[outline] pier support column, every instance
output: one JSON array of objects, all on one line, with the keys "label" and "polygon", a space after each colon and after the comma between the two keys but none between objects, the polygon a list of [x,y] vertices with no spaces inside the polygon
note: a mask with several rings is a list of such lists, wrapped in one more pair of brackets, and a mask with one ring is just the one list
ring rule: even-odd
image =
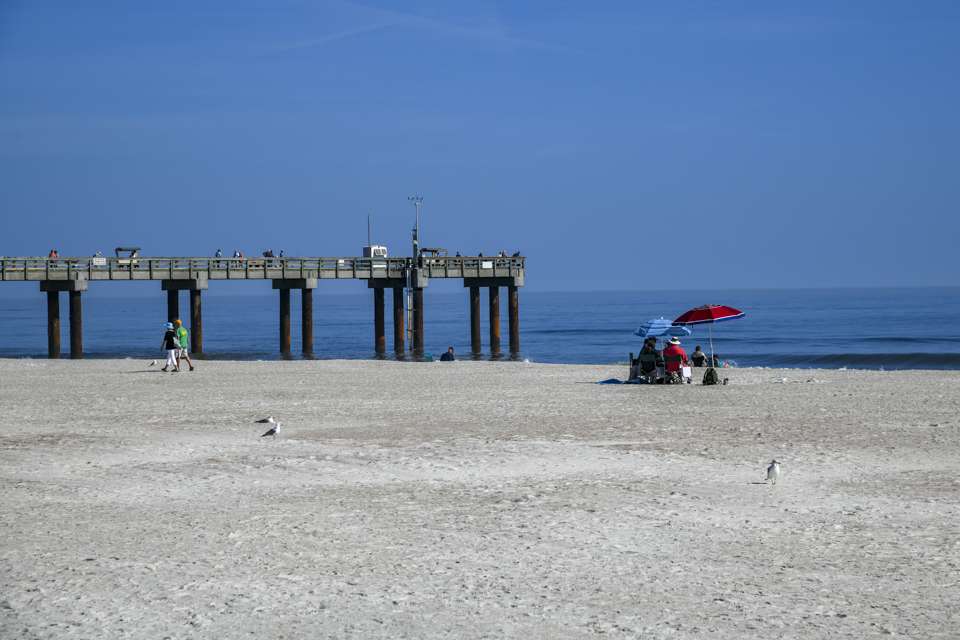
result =
[{"label": "pier support column", "polygon": [[480,356],[482,352],[480,319],[481,313],[480,286],[470,286],[470,321],[471,343],[471,352],[474,357]]},{"label": "pier support column", "polygon": [[173,288],[167,290],[167,308],[168,322],[172,322],[180,317],[179,314],[179,289],[171,289]]},{"label": "pier support column", "polygon": [[501,355],[501,324],[499,294],[501,287],[506,287],[508,295],[510,346],[511,357],[517,355],[520,349],[519,336],[519,316],[518,289],[524,285],[523,272],[514,275],[482,277],[464,277],[464,286],[471,288],[471,340],[474,351],[479,351],[479,287],[487,287],[489,292],[490,354],[493,359],[498,359]]},{"label": "pier support column", "polygon": [[290,288],[279,289],[279,329],[280,351],[281,355],[285,356],[289,356],[291,351],[290,323]]},{"label": "pier support column", "polygon": [[190,342],[190,351],[196,355],[202,355],[203,349],[203,337],[201,291],[209,287],[207,274],[200,274],[192,278],[180,279],[165,279],[161,281],[161,290],[167,292],[167,305],[168,321],[172,322],[176,319],[180,319],[186,328],[187,322],[180,316],[179,299],[179,291],[184,290],[189,291],[189,302],[190,320],[189,324]]},{"label": "pier support column", "polygon": [[395,354],[399,357],[403,356],[405,352],[405,328],[404,291],[402,286],[395,286],[393,289],[393,305],[392,309],[393,313],[394,347]]},{"label": "pier support column", "polygon": [[499,287],[492,284],[489,288],[489,317],[490,347],[491,357],[498,358],[501,353],[500,307],[499,304]]},{"label": "pier support column", "polygon": [[415,355],[420,356],[424,354],[424,292],[423,288],[414,288],[413,295],[413,350]]},{"label": "pier support column", "polygon": [[303,278],[299,279],[272,279],[272,288],[279,291],[279,324],[280,352],[283,357],[287,358],[291,356],[290,313],[290,289],[302,289],[301,306],[301,328],[302,352],[307,357],[313,357],[313,298],[312,291],[317,285],[317,278]]},{"label": "pier support column", "polygon": [[384,290],[381,286],[373,289],[374,297],[374,332],[375,352],[378,357],[382,357],[386,351],[385,322],[385,301]]},{"label": "pier support column", "polygon": [[82,325],[82,301],[81,297],[82,293],[80,290],[71,290],[69,294],[70,332],[70,355],[71,359],[83,359]]},{"label": "pier support column", "polygon": [[301,329],[302,351],[303,355],[308,358],[313,356],[313,288],[301,288]]},{"label": "pier support column", "polygon": [[69,295],[70,353],[71,359],[83,359],[82,328],[82,303],[81,296],[82,292],[87,290],[87,280],[80,278],[71,280],[40,281],[40,290],[48,294],[48,358],[59,358],[61,350],[61,334],[59,292],[66,291]]},{"label": "pier support column", "polygon": [[190,328],[191,352],[195,355],[202,355],[203,347],[202,312],[201,297],[201,290],[194,289],[190,291]]},{"label": "pier support column", "polygon": [[47,320],[48,348],[48,358],[53,359],[59,359],[61,350],[61,333],[59,291],[47,291]]},{"label": "pier support column", "polygon": [[517,357],[520,351],[519,322],[519,312],[518,289],[515,285],[508,285],[508,310],[509,332],[509,346],[511,358]]}]

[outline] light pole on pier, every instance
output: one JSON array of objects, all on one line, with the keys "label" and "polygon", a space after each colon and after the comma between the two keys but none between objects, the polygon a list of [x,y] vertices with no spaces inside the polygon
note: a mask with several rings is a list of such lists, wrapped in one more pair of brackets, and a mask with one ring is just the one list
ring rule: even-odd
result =
[{"label": "light pole on pier", "polygon": [[419,255],[420,229],[421,210],[422,210],[423,197],[418,195],[408,196],[408,201],[412,202],[416,211],[415,226],[413,229],[413,258],[418,261]]},{"label": "light pole on pier", "polygon": [[[407,198],[414,206],[416,211],[415,225],[412,231],[412,255],[414,263],[414,268],[419,267],[420,249],[420,222],[423,197],[419,195],[414,195]],[[409,350],[414,352],[415,348],[414,331],[415,331],[413,313],[413,294],[414,282],[412,281],[413,275],[413,270],[408,271],[407,294],[407,316],[408,338]]]}]

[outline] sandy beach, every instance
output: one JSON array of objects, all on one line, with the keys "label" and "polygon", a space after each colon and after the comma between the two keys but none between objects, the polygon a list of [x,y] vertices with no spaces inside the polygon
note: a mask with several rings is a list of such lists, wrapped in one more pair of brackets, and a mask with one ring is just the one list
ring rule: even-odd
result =
[{"label": "sandy beach", "polygon": [[[0,638],[580,638],[598,635],[639,638],[771,638],[958,637],[960,570],[960,372],[731,369],[729,386],[600,386],[595,381],[625,375],[627,367],[475,362],[411,363],[361,361],[265,362],[200,362],[196,373],[164,374],[140,360],[0,360]],[[267,440],[254,420],[272,414],[284,422],[279,439]],[[765,463],[775,457],[784,463],[778,485],[763,483]]]}]

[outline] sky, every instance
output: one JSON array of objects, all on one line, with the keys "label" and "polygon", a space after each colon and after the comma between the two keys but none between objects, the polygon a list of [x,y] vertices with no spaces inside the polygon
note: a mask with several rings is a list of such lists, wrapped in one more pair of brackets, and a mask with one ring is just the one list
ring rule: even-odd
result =
[{"label": "sky", "polygon": [[375,240],[388,245],[392,255],[408,255],[414,211],[406,197],[423,195],[422,243],[468,254],[521,251],[528,259],[527,288],[538,291],[952,285],[958,281],[960,129],[960,2],[872,0],[784,3],[738,1],[614,2],[338,2],[285,0],[151,3],[0,0],[0,255],[86,255],[120,245],[140,245],[146,255],[204,255],[241,248],[248,256],[269,248],[291,255],[357,256],[366,241],[366,218],[372,214]]}]

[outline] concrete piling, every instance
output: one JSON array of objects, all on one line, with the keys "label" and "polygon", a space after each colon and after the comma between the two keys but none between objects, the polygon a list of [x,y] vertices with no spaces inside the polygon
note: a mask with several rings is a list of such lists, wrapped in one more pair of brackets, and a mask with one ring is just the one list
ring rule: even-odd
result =
[{"label": "concrete piling", "polygon": [[518,357],[520,350],[519,323],[519,312],[518,287],[514,285],[508,285],[508,310],[509,332],[509,346],[511,358]]},{"label": "concrete piling", "polygon": [[482,352],[480,319],[481,315],[480,286],[469,286],[470,308],[470,322],[471,344],[471,352],[474,357],[480,356]]},{"label": "concrete piling", "polygon": [[418,287],[413,289],[413,350],[415,355],[422,356],[424,352],[424,292],[423,288]]},{"label": "concrete piling", "polygon": [[71,359],[83,359],[82,320],[82,302],[81,295],[87,288],[87,280],[83,278],[62,280],[48,280],[40,281],[40,291],[48,293],[48,358],[59,358],[61,349],[59,292],[64,291],[68,292],[69,298],[70,350]]},{"label": "concrete piling", "polygon": [[307,357],[313,357],[313,289],[305,287],[301,289],[301,323],[302,353]]},{"label": "concrete piling", "polygon": [[492,284],[489,288],[489,322],[490,344],[490,352],[492,358],[498,358],[501,354],[501,337],[500,316],[499,293],[499,287]]},{"label": "concrete piling", "polygon": [[382,357],[386,352],[385,321],[385,302],[384,289],[380,287],[373,288],[374,300],[374,338],[375,352],[378,357]]},{"label": "concrete piling", "polygon": [[290,317],[290,288],[283,288],[279,290],[279,329],[280,353],[285,356],[289,356],[291,352]]},{"label": "concrete piling", "polygon": [[167,289],[167,312],[168,322],[172,322],[180,317],[179,312],[179,289],[173,288]]},{"label": "concrete piling", "polygon": [[298,279],[272,279],[272,288],[279,291],[279,326],[280,352],[283,357],[287,358],[291,356],[290,313],[290,289],[298,289],[302,290],[301,305],[301,327],[302,351],[305,356],[312,357],[313,353],[313,298],[312,291],[317,285],[317,278],[300,278]]},{"label": "concrete piling", "polygon": [[403,356],[405,352],[405,326],[404,291],[402,286],[395,286],[393,289],[393,303],[392,307],[393,315],[394,343],[394,351],[397,356]]},{"label": "concrete piling", "polygon": [[70,290],[69,295],[70,333],[70,355],[71,359],[83,359],[82,323],[82,301],[81,297],[82,293],[80,290]]},{"label": "concrete piling", "polygon": [[179,318],[186,325],[186,321],[180,316],[179,299],[179,291],[184,290],[189,291],[189,304],[190,320],[189,324],[190,338],[190,351],[195,354],[203,354],[203,337],[201,291],[208,288],[208,276],[199,274],[189,278],[165,279],[161,280],[161,289],[167,293],[167,314],[169,323]]},{"label": "concrete piling", "polygon": [[47,291],[47,317],[48,323],[47,327],[48,341],[48,358],[52,359],[56,359],[60,357],[61,347],[61,333],[59,291]]},{"label": "concrete piling", "polygon": [[202,310],[201,301],[201,292],[198,288],[190,291],[190,326],[191,352],[196,355],[202,354],[203,348]]}]

